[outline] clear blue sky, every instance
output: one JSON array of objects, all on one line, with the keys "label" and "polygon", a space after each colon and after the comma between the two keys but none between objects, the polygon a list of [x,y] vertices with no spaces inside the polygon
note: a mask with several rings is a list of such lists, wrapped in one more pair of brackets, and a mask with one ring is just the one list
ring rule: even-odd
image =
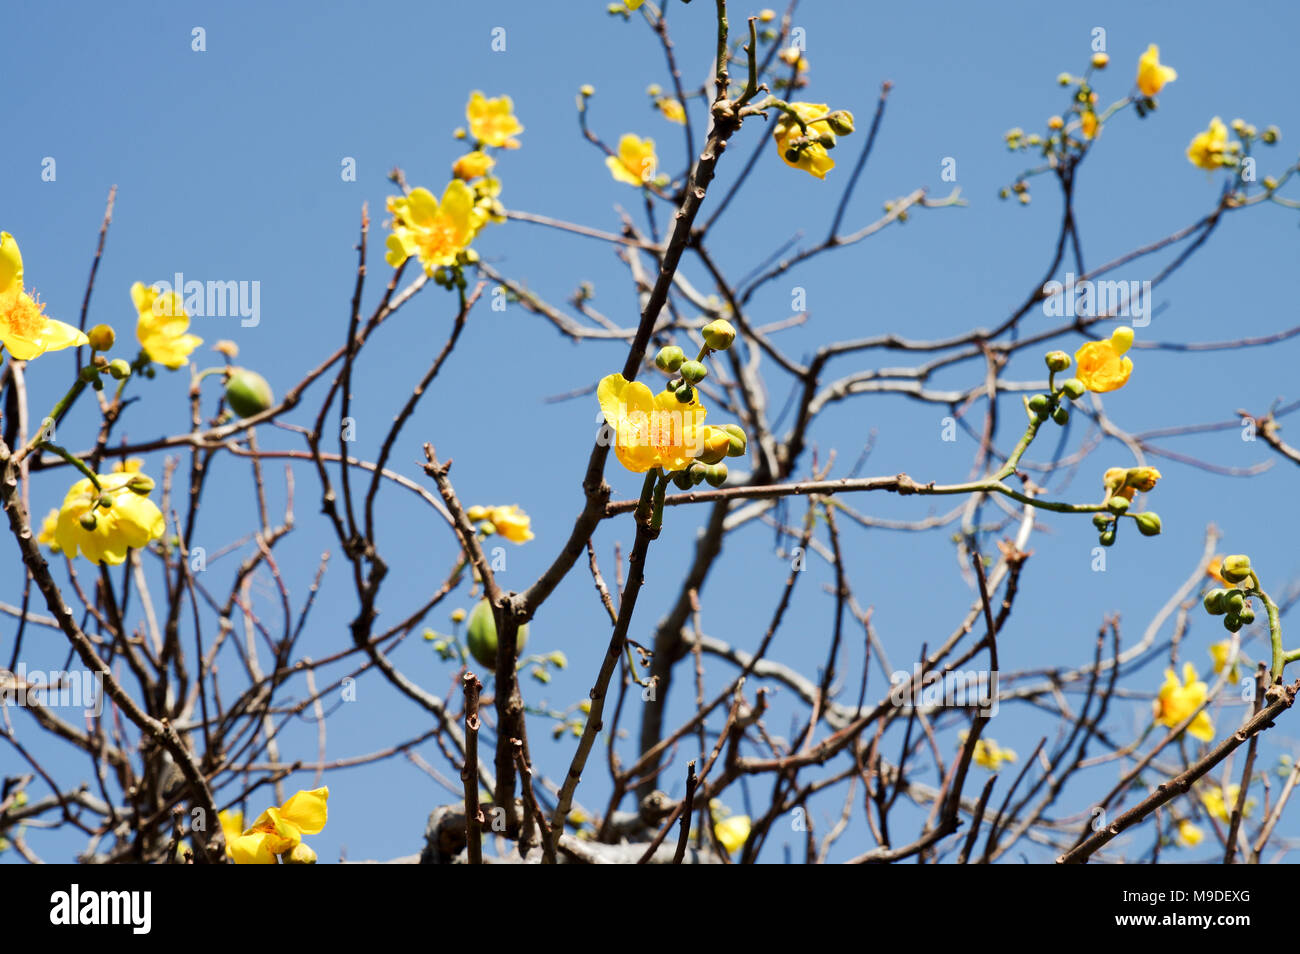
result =
[{"label": "clear blue sky", "polygon": [[[572,100],[581,83],[595,84],[590,123],[610,143],[629,130],[656,138],[664,165],[678,171],[681,133],[649,107],[644,87],[668,82],[658,44],[643,23],[606,17],[603,2],[551,4],[479,3],[18,5],[6,13],[8,132],[0,158],[0,226],[20,240],[29,279],[55,316],[75,322],[108,188],[118,185],[117,206],[89,317],[131,337],[130,283],[186,277],[261,282],[261,325],[242,329],[233,318],[197,318],[192,330],[209,341],[230,337],[280,393],[344,341],[361,203],[373,210],[371,306],[389,274],[379,255],[387,170],[401,165],[411,183],[441,190],[460,145],[451,138],[471,89],[512,96],[526,132],[498,166],[507,207],[617,231],[616,205],[641,216],[638,194],[610,179],[599,154],[579,137]],[[1041,179],[1028,209],[996,198],[1022,167],[1001,141],[1010,126],[1034,131],[1067,105],[1054,77],[1086,66],[1092,27],[1105,27],[1112,66],[1096,80],[1104,104],[1128,93],[1138,55],[1152,41],[1179,74],[1145,122],[1128,112],[1108,126],[1079,176],[1077,211],[1089,268],[1189,224],[1213,208],[1219,184],[1183,158],[1189,139],[1215,115],[1283,128],[1282,146],[1260,150],[1262,174],[1288,164],[1300,132],[1293,51],[1300,15],[1291,3],[1251,3],[1242,16],[1213,3],[856,4],[812,0],[798,11],[812,73],[806,98],[855,111],[859,126],[826,183],[786,168],[770,149],[713,240],[720,266],[737,278],[800,230],[824,234],[884,79],[896,84],[880,136],[845,222],[851,230],[877,217],[881,202],[923,186],[941,196],[940,162],[953,156],[967,208],[931,212],[770,285],[750,307],[756,324],[788,317],[793,286],[807,288],[810,322],[777,338],[797,358],[828,340],[889,331],[931,339],[1001,322],[1042,276],[1059,219],[1059,200]],[[420,442],[433,440],[466,502],[519,503],[532,515],[537,541],[511,551],[503,585],[523,588],[550,562],[572,524],[595,420],[595,400],[542,403],[622,367],[624,344],[572,345],[524,308],[481,309],[397,448],[392,464],[419,479]],[[1295,580],[1295,466],[1283,461],[1248,481],[1157,458],[1165,478],[1149,502],[1165,519],[1159,539],[1121,538],[1102,574],[1088,569],[1096,537],[1086,518],[1043,517],[1019,602],[1002,639],[1002,670],[1085,663],[1104,613],[1120,613],[1128,646],[1198,560],[1207,522],[1221,527],[1226,551],[1248,551],[1274,591]],[[1297,214],[1265,206],[1229,218],[1187,268],[1155,292],[1160,313],[1138,341],[1199,342],[1269,334],[1297,324]],[[1193,354],[1138,349],[1133,380],[1104,405],[1127,431],[1216,421],[1295,399],[1295,339],[1270,348]],[[922,537],[844,527],[850,578],[897,662],[948,634],[972,600],[946,531]],[[406,760],[331,774],[331,823],[313,842],[322,857],[384,858],[418,851],[427,811],[450,798]],[[838,447],[842,474],[875,431],[865,475],[907,472],[919,480],[965,480],[973,445],[939,441],[941,408],[889,397],[831,409],[813,430],[819,448]],[[475,247],[498,268],[558,305],[584,280],[594,283],[597,309],[631,325],[637,308],[623,267],[603,244],[515,222],[487,229]],[[453,299],[431,287],[375,338],[357,372],[355,452],[370,458],[412,382],[444,342]],[[731,539],[705,594],[705,628],[745,649],[757,644],[787,569],[766,528],[753,525]],[[442,521],[407,493],[390,490],[377,541],[392,571],[380,599],[380,625],[401,618],[446,575],[456,548]],[[527,698],[565,706],[585,696],[607,642],[607,622],[581,566],[535,619],[529,649],[564,649],[573,665],[545,689],[525,680]],[[426,729],[423,713],[371,675],[329,721],[329,758],[369,752]],[[832,605],[823,592],[830,570],[815,558],[773,656],[813,672],[824,656]],[[644,642],[675,587],[701,512],[676,509],[652,555],[633,636]],[[335,552],[310,468],[297,470],[298,529],[276,552],[299,601],[325,548]],[[220,461],[194,542],[212,552],[254,525],[245,462]],[[186,376],[164,373],[143,386],[118,435],[142,441],[187,427]],[[318,657],[346,647],[355,600],[337,551],[301,649]],[[1237,468],[1275,459],[1267,447],[1229,430],[1162,441],[1167,448]],[[672,7],[677,54],[692,85],[709,70],[712,3]],[[1055,496],[1091,502],[1105,467],[1133,462],[1123,445],[1108,441]],[[449,692],[454,672],[415,637],[396,656],[409,674],[435,693]],[[986,733],[1026,754],[1051,723],[1007,706]],[[42,358],[28,373],[35,409],[61,394],[71,357]],[[874,516],[917,518],[950,502],[863,496],[849,502]],[[531,742],[539,770],[559,778],[573,749],[535,722]],[[1219,625],[1193,612],[1182,655],[1204,668]],[[727,186],[765,127],[749,123],[721,164],[718,186]],[[1128,739],[1148,720],[1148,701],[1113,707],[1107,728]],[[36,479],[32,507],[43,514],[67,489],[64,471]],[[315,727],[304,723],[281,740],[283,757],[315,758]],[[58,665],[65,649],[46,632],[29,639],[29,666]],[[613,541],[631,542],[630,518],[603,525],[596,544],[611,577]],[[1292,718],[1270,733],[1265,765],[1296,745]],[[593,759],[579,800],[601,806],[607,772]],[[983,372],[972,362],[938,375],[935,387],[970,387]],[[84,778],[88,763],[41,746],[65,780]],[[87,405],[59,436],[84,447],[92,431]],[[3,601],[18,600],[17,553],[8,545]],[[1125,685],[1154,691],[1164,667],[1157,660]],[[640,485],[611,461],[607,476],[622,498]],[[35,839],[48,859],[66,858],[80,843]],[[262,428],[261,446],[302,447],[293,434]],[[1149,279],[1168,256],[1132,266],[1115,278]],[[1042,376],[1036,355],[1010,366],[1016,380]],[[319,388],[287,420],[310,425]],[[230,558],[209,570],[217,593],[234,565]],[[772,406],[784,402],[789,380],[773,375]],[[357,182],[340,179],[343,158],[356,158]],[[192,28],[205,28],[206,52],[191,51]],[[43,158],[56,159],[57,181],[41,181]],[[871,354],[878,364],[912,364],[910,356]],[[506,28],[506,51],[492,51],[492,28]],[[840,667],[856,687],[856,649]],[[705,117],[697,102],[690,115],[699,142]],[[0,657],[14,628],[0,618]],[[1032,313],[1021,329],[1047,327],[1048,318]],[[1087,811],[1080,794],[1058,810]],[[866,366],[845,358],[832,375]],[[436,748],[419,754],[445,770]],[[6,747],[0,769],[19,770]]]}]

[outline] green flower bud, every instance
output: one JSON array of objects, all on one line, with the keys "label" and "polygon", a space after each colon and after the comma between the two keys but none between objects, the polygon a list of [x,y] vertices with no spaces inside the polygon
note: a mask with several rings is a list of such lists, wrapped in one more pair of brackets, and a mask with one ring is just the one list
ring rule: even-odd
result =
[{"label": "green flower bud", "polygon": [[155,486],[154,481],[146,475],[138,473],[131,476],[126,485],[129,490],[134,493],[141,496],[146,496],[151,493]]},{"label": "green flower bud", "polygon": [[118,358],[111,361],[108,370],[112,377],[117,380],[123,380],[131,376],[132,370],[130,363],[123,359]]},{"label": "green flower bud", "polygon": [[713,487],[721,487],[727,479],[728,475],[728,469],[724,462],[705,467],[705,480]]},{"label": "green flower bud", "polygon": [[687,404],[691,402],[694,396],[694,389],[688,385],[683,383],[675,392],[675,397],[680,403]]},{"label": "green flower bud", "polygon": [[97,519],[92,511],[87,511],[80,516],[79,522],[83,529],[87,531],[93,532],[97,525]]},{"label": "green flower bud", "polygon": [[1041,419],[1046,419],[1049,413],[1050,403],[1050,399],[1045,395],[1041,394],[1037,394],[1029,399],[1028,405],[1029,409]]},{"label": "green flower bud", "polygon": [[704,364],[698,361],[690,360],[682,363],[679,370],[684,380],[690,384],[697,384],[707,376],[707,369]]},{"label": "green flower bud", "polygon": [[1081,380],[1074,378],[1069,378],[1063,384],[1062,389],[1064,394],[1072,400],[1077,400],[1083,396],[1086,392],[1086,387]]},{"label": "green flower bud", "polygon": [[717,319],[704,326],[702,330],[702,335],[707,346],[711,349],[717,351],[727,350],[735,340],[736,334],[735,328],[727,321],[723,319]]},{"label": "green flower bud", "polygon": [[844,110],[836,110],[826,115],[826,122],[837,135],[851,135],[855,130],[854,118],[851,112]]},{"label": "green flower bud", "polygon": [[1223,560],[1219,572],[1220,576],[1228,583],[1237,583],[1247,579],[1251,573],[1251,564],[1248,555],[1236,554],[1227,556]]},{"label": "green flower bud", "polygon": [[1145,536],[1152,536],[1159,535],[1162,531],[1162,524],[1160,518],[1157,513],[1150,511],[1135,515],[1135,520],[1141,534]]},{"label": "green flower bud", "polygon": [[1098,513],[1093,516],[1092,521],[1095,527],[1100,531],[1107,529],[1111,523],[1111,518],[1104,514]]},{"label": "green flower bud", "polygon": [[1223,588],[1215,588],[1206,593],[1203,599],[1203,606],[1207,612],[1212,615],[1222,615],[1228,611],[1225,602],[1228,591]]},{"label": "green flower bud", "polygon": [[554,651],[548,655],[548,661],[558,669],[565,669],[568,664],[567,656],[561,651]]},{"label": "green flower bud", "polygon": [[679,489],[685,491],[690,490],[693,484],[689,471],[680,471],[672,477],[675,486]]},{"label": "green flower bud", "polygon": [[1123,497],[1117,495],[1109,498],[1106,503],[1106,506],[1109,511],[1117,515],[1127,512],[1130,506],[1130,501]]},{"label": "green flower bud", "polygon": [[676,373],[685,359],[683,350],[677,346],[668,346],[661,349],[656,356],[655,363],[659,369],[668,373]]},{"label": "green flower bud", "polygon": [[241,418],[250,417],[267,410],[274,405],[274,395],[267,381],[260,375],[246,368],[236,368],[231,373],[227,382],[225,395],[230,408]]},{"label": "green flower bud", "polygon": [[1243,624],[1248,625],[1254,622],[1256,618],[1254,610],[1247,604],[1237,613]]},{"label": "green flower bud", "polygon": [[687,472],[689,476],[692,486],[697,486],[706,479],[708,467],[696,463]]},{"label": "green flower bud", "polygon": [[1112,527],[1105,530],[1100,534],[1099,540],[1102,546],[1109,547],[1113,545],[1115,541],[1116,535],[1116,530]]},{"label": "green flower bud", "polygon": [[730,446],[727,453],[727,457],[740,457],[745,455],[747,447],[747,436],[742,428],[736,424],[723,425],[723,430],[727,432],[731,437]]},{"label": "green flower bud", "polygon": [[1243,627],[1244,623],[1240,616],[1234,613],[1227,613],[1223,619],[1223,625],[1230,633],[1237,633]]},{"label": "green flower bud", "polygon": [[1228,591],[1224,599],[1224,604],[1228,612],[1239,615],[1245,607],[1245,599],[1243,594],[1240,590],[1234,589]]},{"label": "green flower bud", "polygon": [[1046,353],[1045,362],[1050,371],[1059,373],[1068,369],[1071,365],[1071,358],[1066,352],[1057,350]]},{"label": "green flower bud", "polygon": [[1063,426],[1069,422],[1069,413],[1068,409],[1062,406],[1057,406],[1052,412],[1052,420],[1059,425]]}]

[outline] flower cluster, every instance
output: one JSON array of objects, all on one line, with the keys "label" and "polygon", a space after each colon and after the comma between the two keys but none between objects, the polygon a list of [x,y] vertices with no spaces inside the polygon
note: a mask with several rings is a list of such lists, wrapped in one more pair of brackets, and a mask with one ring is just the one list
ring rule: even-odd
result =
[{"label": "flower cluster", "polygon": [[517,505],[491,507],[477,506],[470,507],[465,514],[472,523],[477,524],[478,531],[485,536],[498,534],[511,542],[520,544],[534,539],[529,516]]},{"label": "flower cluster", "polygon": [[505,211],[500,202],[501,182],[490,174],[497,162],[487,149],[519,149],[520,143],[516,137],[524,128],[514,113],[511,97],[486,98],[480,91],[472,92],[466,111],[469,131],[457,130],[457,137],[471,140],[471,151],[458,158],[452,165],[452,177],[439,198],[426,188],[416,187],[403,196],[389,196],[386,207],[391,219],[385,259],[395,269],[414,256],[427,274],[444,287],[464,289],[466,283],[460,268],[478,260],[470,245],[486,224],[505,220]]},{"label": "flower cluster", "polygon": [[768,106],[781,111],[772,133],[782,160],[791,167],[803,170],[822,180],[836,164],[828,152],[838,144],[837,137],[854,133],[854,117],[850,112],[843,110],[831,111],[828,105],[804,102],[785,103],[774,98],[768,101]]},{"label": "flower cluster", "polygon": [[[302,836],[320,833],[327,822],[328,786],[313,790],[300,790],[281,806],[269,808],[261,814],[253,825],[233,838],[227,831],[227,854],[237,864],[311,864],[317,861],[316,853],[302,841]],[[242,824],[242,814],[228,816],[222,812],[223,830],[229,823],[232,827]]]},{"label": "flower cluster", "polygon": [[620,374],[607,375],[598,385],[597,396],[606,422],[612,430],[615,455],[625,468],[638,474],[657,469],[662,475],[671,475],[679,489],[687,489],[707,480],[714,487],[724,484],[729,473],[723,458],[744,456],[747,445],[746,433],[737,425],[714,426],[703,423],[708,412],[699,401],[698,386],[708,374],[704,360],[710,352],[729,349],[735,338],[735,331],[728,321],[720,319],[705,326],[703,333],[705,343],[696,360],[687,360],[680,346],[666,346],[657,353],[655,365],[670,376],[666,388],[657,394],[642,382],[628,381]]}]

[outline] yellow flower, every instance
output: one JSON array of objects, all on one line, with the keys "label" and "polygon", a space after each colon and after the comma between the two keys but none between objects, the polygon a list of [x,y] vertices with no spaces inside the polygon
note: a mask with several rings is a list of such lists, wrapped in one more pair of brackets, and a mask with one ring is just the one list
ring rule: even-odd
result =
[{"label": "yellow flower", "polygon": [[303,835],[320,833],[327,821],[327,802],[329,791],[326,786],[312,791],[301,790],[281,806],[267,809],[252,826],[230,842],[231,856],[237,864],[274,864],[277,856],[290,853],[301,844]]},{"label": "yellow flower", "polygon": [[56,507],[49,511],[43,522],[41,529],[37,537],[37,542],[46,546],[54,553],[60,553],[61,549],[58,543],[56,534],[59,511]]},{"label": "yellow flower", "polygon": [[[1155,719],[1158,724],[1171,728],[1178,726],[1206,701],[1208,689],[1206,683],[1197,679],[1196,668],[1188,661],[1183,668],[1183,682],[1180,686],[1173,669],[1166,670],[1165,679],[1154,705]],[[1214,728],[1207,712],[1203,709],[1196,716],[1186,731],[1195,738],[1208,743],[1214,736]]]},{"label": "yellow flower", "polygon": [[796,67],[798,72],[804,72],[808,70],[809,66],[808,62],[799,48],[795,46],[782,49],[778,55],[779,59],[788,65]]},{"label": "yellow flower", "polygon": [[1222,563],[1224,559],[1222,555],[1215,555],[1207,566],[1206,575],[1214,579],[1224,586],[1231,586],[1222,576],[1221,573]]},{"label": "yellow flower", "polygon": [[9,232],[0,232],[0,342],[16,360],[29,360],[49,351],[55,351],[88,343],[87,336],[74,327],[43,315],[45,304],[38,301],[24,291],[23,280],[23,262],[18,244]]},{"label": "yellow flower", "polygon": [[[1228,795],[1226,800],[1221,786],[1215,785],[1209,787],[1201,793],[1202,804],[1210,816],[1225,824],[1230,823],[1231,811],[1235,808],[1240,792],[1240,784],[1233,783],[1228,786]],[[1243,817],[1248,817],[1255,806],[1255,800],[1248,798],[1243,806]]]},{"label": "yellow flower", "polygon": [[495,164],[495,159],[480,150],[475,150],[457,159],[453,166],[453,174],[457,179],[469,180],[484,176]]},{"label": "yellow flower", "polygon": [[144,462],[143,458],[131,457],[114,463],[112,469],[112,473],[138,473],[140,472]]},{"label": "yellow flower", "polygon": [[244,820],[243,811],[236,809],[226,809],[219,812],[218,818],[222,828],[226,846],[226,855],[233,858],[231,845],[235,839],[241,836],[244,826]]},{"label": "yellow flower", "polygon": [[654,140],[649,138],[642,139],[629,132],[621,137],[617,154],[606,157],[606,164],[616,181],[639,187],[653,179],[657,165]]},{"label": "yellow flower", "polygon": [[752,826],[750,817],[743,815],[733,815],[714,823],[714,832],[720,844],[730,854],[740,850],[749,838]]},{"label": "yellow flower", "polygon": [[1183,845],[1189,847],[1194,847],[1202,841],[1204,836],[1202,830],[1197,826],[1187,819],[1183,819],[1178,824],[1178,829],[1177,833],[1179,842]]},{"label": "yellow flower", "polygon": [[439,267],[455,264],[458,253],[464,251],[487,220],[487,213],[476,205],[475,193],[461,179],[454,179],[447,185],[440,202],[425,188],[415,188],[405,197],[390,196],[386,207],[393,216],[392,231],[387,240],[386,262],[397,268],[414,254],[429,276]]},{"label": "yellow flower", "polygon": [[1212,657],[1213,661],[1213,670],[1216,675],[1221,674],[1231,661],[1229,657],[1232,641],[1230,640],[1223,640],[1219,642],[1211,645],[1208,650]]},{"label": "yellow flower", "polygon": [[131,296],[138,313],[137,338],[150,360],[175,371],[187,363],[189,354],[204,340],[188,333],[189,317],[183,307],[181,296],[173,290],[160,294],[152,287],[136,281],[131,288]]},{"label": "yellow flower", "polygon": [[466,111],[470,135],[481,144],[494,147],[514,149],[520,147],[519,141],[513,137],[523,132],[524,128],[513,114],[513,103],[509,96],[487,99],[482,92],[475,90],[471,95]]},{"label": "yellow flower", "polygon": [[1166,84],[1177,79],[1177,72],[1173,68],[1159,64],[1159,50],[1157,44],[1150,44],[1139,60],[1136,82],[1139,89],[1145,97],[1156,96]]},{"label": "yellow flower", "polygon": [[683,104],[675,98],[662,98],[657,103],[658,108],[664,117],[670,121],[679,124],[685,124],[687,120],[686,113]]},{"label": "yellow flower", "polygon": [[[976,742],[972,757],[975,764],[994,772],[999,771],[1003,762],[1011,763],[1017,761],[1017,755],[1012,749],[999,747],[995,740],[982,738]],[[964,746],[969,734],[964,730],[959,733],[959,738]]]},{"label": "yellow flower", "polygon": [[1131,346],[1134,335],[1131,327],[1123,326],[1116,329],[1109,340],[1086,343],[1075,352],[1076,376],[1088,390],[1096,392],[1109,392],[1123,387],[1132,372],[1132,360],[1124,356]]},{"label": "yellow flower", "polygon": [[1081,132],[1085,139],[1091,140],[1095,137],[1099,127],[1099,121],[1095,113],[1091,110],[1086,110],[1081,117]]},{"label": "yellow flower", "polygon": [[781,158],[789,166],[806,171],[815,177],[824,180],[827,172],[834,168],[835,162],[829,155],[827,147],[818,142],[805,143],[796,150],[796,144],[807,138],[815,140],[822,136],[830,136],[834,142],[834,135],[828,122],[824,120],[812,122],[826,116],[829,110],[828,105],[802,102],[794,102],[789,104],[806,126],[806,133],[789,113],[782,111],[773,130],[773,135]]},{"label": "yellow flower", "polygon": [[489,519],[494,526],[497,532],[510,541],[516,543],[522,543],[535,539],[530,527],[530,519],[524,511],[516,505],[509,506],[498,506],[491,509]]},{"label": "yellow flower", "polygon": [[1228,145],[1228,129],[1218,116],[1214,116],[1206,130],[1196,135],[1188,146],[1186,153],[1188,160],[1197,167],[1211,171],[1222,165]]},{"label": "yellow flower", "polygon": [[[101,488],[97,491],[89,477],[78,481],[68,492],[58,514],[55,533],[60,550],[70,557],[76,556],[79,547],[83,556],[97,564],[119,565],[124,562],[128,548],[140,548],[163,535],[166,525],[162,512],[147,496],[154,486],[151,479],[140,473],[113,473],[96,475]],[[106,500],[111,502],[109,506],[102,506]]]},{"label": "yellow flower", "polygon": [[701,429],[707,411],[693,398],[689,404],[680,403],[674,394],[666,390],[655,395],[642,382],[629,382],[619,373],[602,378],[597,394],[604,417],[615,432],[614,452],[624,467],[635,473],[643,473],[655,467],[662,467],[665,472],[679,471],[687,467],[703,448]]},{"label": "yellow flower", "polygon": [[1126,485],[1139,491],[1148,492],[1152,490],[1162,475],[1158,469],[1152,467],[1144,466],[1128,469],[1126,477]]}]

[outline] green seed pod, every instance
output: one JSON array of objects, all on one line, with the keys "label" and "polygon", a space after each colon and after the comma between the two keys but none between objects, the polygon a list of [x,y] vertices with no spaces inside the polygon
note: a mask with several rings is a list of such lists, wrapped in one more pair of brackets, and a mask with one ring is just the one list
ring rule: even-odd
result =
[{"label": "green seed pod", "polygon": [[1153,511],[1149,511],[1135,516],[1139,531],[1145,536],[1152,536],[1159,535],[1162,531],[1162,524],[1159,515]]},{"label": "green seed pod", "polygon": [[707,369],[704,364],[698,361],[691,360],[683,362],[679,370],[684,380],[691,384],[697,384],[707,376]]},{"label": "green seed pod", "polygon": [[1064,382],[1062,387],[1065,395],[1073,400],[1077,400],[1083,396],[1086,392],[1086,387],[1078,378],[1069,378]]},{"label": "green seed pod", "polygon": [[[495,671],[497,657],[498,637],[492,607],[488,600],[481,600],[470,614],[466,637],[470,653],[478,663]],[[519,627],[517,634],[517,650],[522,651],[526,643],[529,625],[525,623]]]},{"label": "green seed pod", "polygon": [[1130,501],[1123,497],[1117,495],[1109,498],[1106,503],[1107,509],[1112,513],[1118,515],[1127,512],[1130,506]]},{"label": "green seed pod", "polygon": [[1052,413],[1052,420],[1059,425],[1063,426],[1069,422],[1069,412],[1064,406],[1057,406]]},{"label": "green seed pod", "polygon": [[655,364],[659,369],[668,373],[676,373],[685,359],[683,350],[677,346],[667,346],[659,350],[655,358]]},{"label": "green seed pod", "polygon": [[246,368],[236,368],[231,373],[227,382],[225,395],[230,408],[241,418],[247,418],[267,410],[274,405],[273,393],[267,381],[260,375]]},{"label": "green seed pod", "polygon": [[1203,599],[1203,605],[1208,614],[1215,615],[1222,615],[1227,612],[1225,601],[1228,591],[1222,588],[1215,588],[1206,593]]}]

